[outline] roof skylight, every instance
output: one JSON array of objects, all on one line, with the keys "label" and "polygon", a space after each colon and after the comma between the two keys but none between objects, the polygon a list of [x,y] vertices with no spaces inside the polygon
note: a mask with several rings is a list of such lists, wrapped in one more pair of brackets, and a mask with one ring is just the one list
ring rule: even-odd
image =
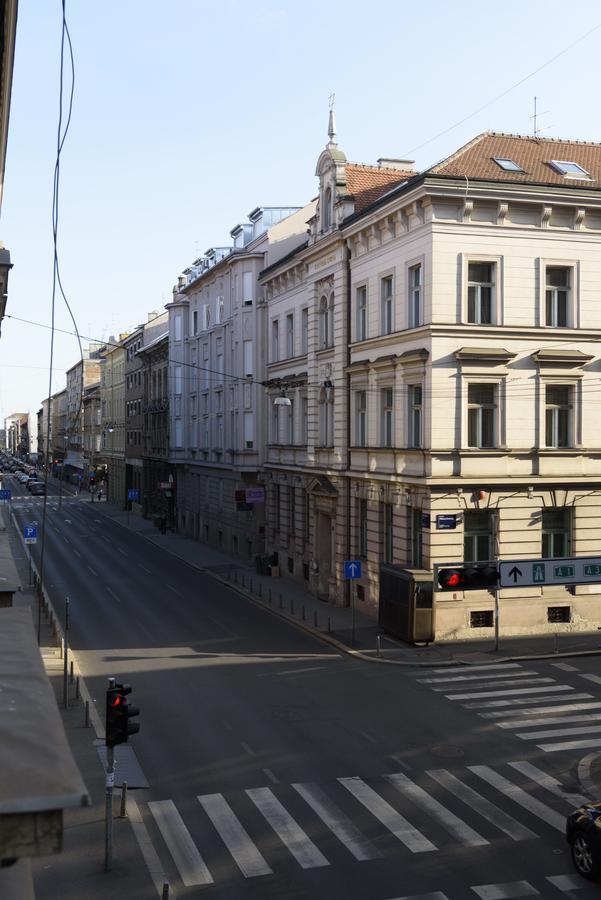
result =
[{"label": "roof skylight", "polygon": [[522,167],[513,160],[509,158],[499,158],[493,157],[494,162],[502,169],[508,172],[518,172],[523,173],[524,171]]},{"label": "roof skylight", "polygon": [[551,165],[561,174],[567,177],[589,179],[590,175],[583,167],[576,163],[571,161],[555,160],[551,160]]}]

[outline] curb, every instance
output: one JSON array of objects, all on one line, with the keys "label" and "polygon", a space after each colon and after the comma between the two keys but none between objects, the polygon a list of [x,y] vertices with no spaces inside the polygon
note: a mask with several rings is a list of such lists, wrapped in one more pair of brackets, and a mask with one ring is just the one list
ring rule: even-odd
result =
[{"label": "curb", "polygon": [[[470,666],[487,664],[482,660],[473,661],[460,659],[434,660],[429,662],[397,660],[371,656],[360,650],[356,650],[327,634],[316,629],[310,625],[274,608],[248,591],[204,567],[183,558],[168,547],[161,548],[189,567],[206,575],[235,591],[240,595],[251,601],[260,608],[273,614],[311,636],[349,656],[354,659],[372,663],[414,668],[438,666]],[[496,663],[558,659],[601,655],[601,648],[593,650],[580,650],[526,655],[496,656],[490,661]],[[105,516],[121,527],[133,531],[126,525],[104,512]],[[158,546],[151,538],[142,532],[134,532],[156,546]]]}]

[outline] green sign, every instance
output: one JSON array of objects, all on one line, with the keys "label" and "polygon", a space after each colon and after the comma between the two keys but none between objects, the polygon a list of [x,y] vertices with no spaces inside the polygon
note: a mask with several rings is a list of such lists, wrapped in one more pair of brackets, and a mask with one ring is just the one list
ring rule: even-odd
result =
[{"label": "green sign", "polygon": [[585,576],[597,576],[601,575],[601,565],[597,564],[591,564],[587,565],[584,565],[583,570]]},{"label": "green sign", "polygon": [[575,571],[574,566],[570,565],[562,565],[554,567],[554,577],[574,577]]},{"label": "green sign", "polygon": [[545,564],[538,563],[532,566],[533,575],[532,577],[534,583],[545,583]]}]

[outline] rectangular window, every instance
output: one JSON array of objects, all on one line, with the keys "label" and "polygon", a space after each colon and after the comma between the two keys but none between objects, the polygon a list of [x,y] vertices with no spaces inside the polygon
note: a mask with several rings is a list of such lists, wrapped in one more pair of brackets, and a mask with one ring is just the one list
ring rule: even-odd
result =
[{"label": "rectangular window", "polygon": [[569,556],[570,552],[571,522],[570,510],[563,508],[550,508],[542,510],[542,558],[560,558]]},{"label": "rectangular window", "polygon": [[182,366],[175,366],[174,371],[174,391],[175,395],[182,395]]},{"label": "rectangular window", "polygon": [[176,314],[174,317],[174,341],[182,341],[182,318],[181,314]]},{"label": "rectangular window", "polygon": [[356,311],[357,319],[356,323],[357,339],[359,341],[367,340],[367,286],[365,286],[358,287],[356,293]]},{"label": "rectangular window", "polygon": [[198,330],[198,311],[194,309],[193,314],[193,334],[197,336]]},{"label": "rectangular window", "polygon": [[367,396],[366,391],[357,391],[355,395],[356,432],[355,437],[357,446],[361,447],[365,447],[367,443]]},{"label": "rectangular window", "polygon": [[476,448],[491,448],[495,446],[496,391],[498,386],[491,384],[468,384],[468,446]]},{"label": "rectangular window", "polygon": [[464,513],[464,562],[486,561],[491,560],[493,553],[493,517],[489,511],[469,510]]},{"label": "rectangular window", "polygon": [[392,447],[393,443],[393,388],[385,388],[380,391],[381,413],[381,421],[380,425],[381,431],[380,438],[381,446],[386,447]]},{"label": "rectangular window", "polygon": [[495,265],[491,263],[469,262],[468,267],[468,322],[476,324],[493,324],[494,285]]},{"label": "rectangular window", "polygon": [[547,267],[545,271],[545,325],[555,327],[568,327],[570,300],[570,280],[571,270],[567,267]]},{"label": "rectangular window", "polygon": [[390,564],[393,562],[393,505],[389,503],[383,503],[383,539],[382,543],[383,555],[383,562]]},{"label": "rectangular window", "polygon": [[381,279],[381,330],[382,334],[391,334],[393,330],[393,276],[387,276]]},{"label": "rectangular window", "polygon": [[252,303],[253,295],[253,279],[252,272],[244,272],[242,280],[243,300],[244,303]]},{"label": "rectangular window", "polygon": [[183,445],[183,422],[179,419],[175,421],[175,447],[180,449]]},{"label": "rectangular window", "polygon": [[243,369],[245,377],[252,377],[254,373],[253,356],[253,340],[243,340]]},{"label": "rectangular window", "polygon": [[279,357],[279,321],[277,320],[272,321],[271,336],[271,361],[273,362],[278,361]]},{"label": "rectangular window", "polygon": [[304,395],[301,399],[301,430],[300,443],[306,445],[308,441],[308,398]]},{"label": "rectangular window", "polygon": [[272,444],[279,444],[279,411],[280,407],[277,405],[272,405],[271,428],[271,440]]},{"label": "rectangular window", "polygon": [[309,319],[309,311],[306,307],[301,310],[301,352],[305,355],[308,351],[308,341]]},{"label": "rectangular window", "polygon": [[410,563],[412,567],[419,568],[423,568],[423,543],[422,520],[422,509],[410,507],[408,509],[410,527],[411,543],[411,554]]},{"label": "rectangular window", "polygon": [[276,484],[274,487],[274,525],[276,534],[280,532],[281,518],[281,495],[280,486]]},{"label": "rectangular window", "polygon": [[358,502],[357,512],[358,520],[358,554],[360,558],[366,558],[368,549],[368,518],[367,499],[359,499]]},{"label": "rectangular window", "polygon": [[244,412],[243,417],[244,441],[244,447],[248,450],[254,447],[254,412]]},{"label": "rectangular window", "polygon": [[546,385],[545,392],[545,443],[547,447],[561,448],[570,446],[571,422],[571,385]]},{"label": "rectangular window", "polygon": [[420,448],[422,445],[422,421],[423,399],[423,391],[421,385],[411,385],[408,390],[409,396],[409,447],[414,448]]},{"label": "rectangular window", "polygon": [[409,328],[415,328],[422,324],[422,265],[415,265],[409,269]]},{"label": "rectangular window", "polygon": [[293,445],[295,441],[294,416],[294,402],[292,399],[290,402],[290,406],[286,407],[287,411],[287,420],[286,424],[287,436],[287,442],[289,445]]},{"label": "rectangular window", "polygon": [[287,358],[291,358],[295,356],[294,339],[294,318],[293,314],[288,314],[286,317],[286,342]]},{"label": "rectangular window", "polygon": [[292,485],[289,489],[289,538],[294,540],[296,532],[296,490]]}]

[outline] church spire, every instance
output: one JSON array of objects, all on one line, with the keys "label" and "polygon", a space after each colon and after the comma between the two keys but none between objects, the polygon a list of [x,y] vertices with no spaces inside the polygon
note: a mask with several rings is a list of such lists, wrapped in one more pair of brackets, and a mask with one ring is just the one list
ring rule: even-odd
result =
[{"label": "church spire", "polygon": [[335,94],[331,93],[329,100],[329,116],[328,133],[330,146],[337,146],[336,137],[336,126],[334,106]]}]

